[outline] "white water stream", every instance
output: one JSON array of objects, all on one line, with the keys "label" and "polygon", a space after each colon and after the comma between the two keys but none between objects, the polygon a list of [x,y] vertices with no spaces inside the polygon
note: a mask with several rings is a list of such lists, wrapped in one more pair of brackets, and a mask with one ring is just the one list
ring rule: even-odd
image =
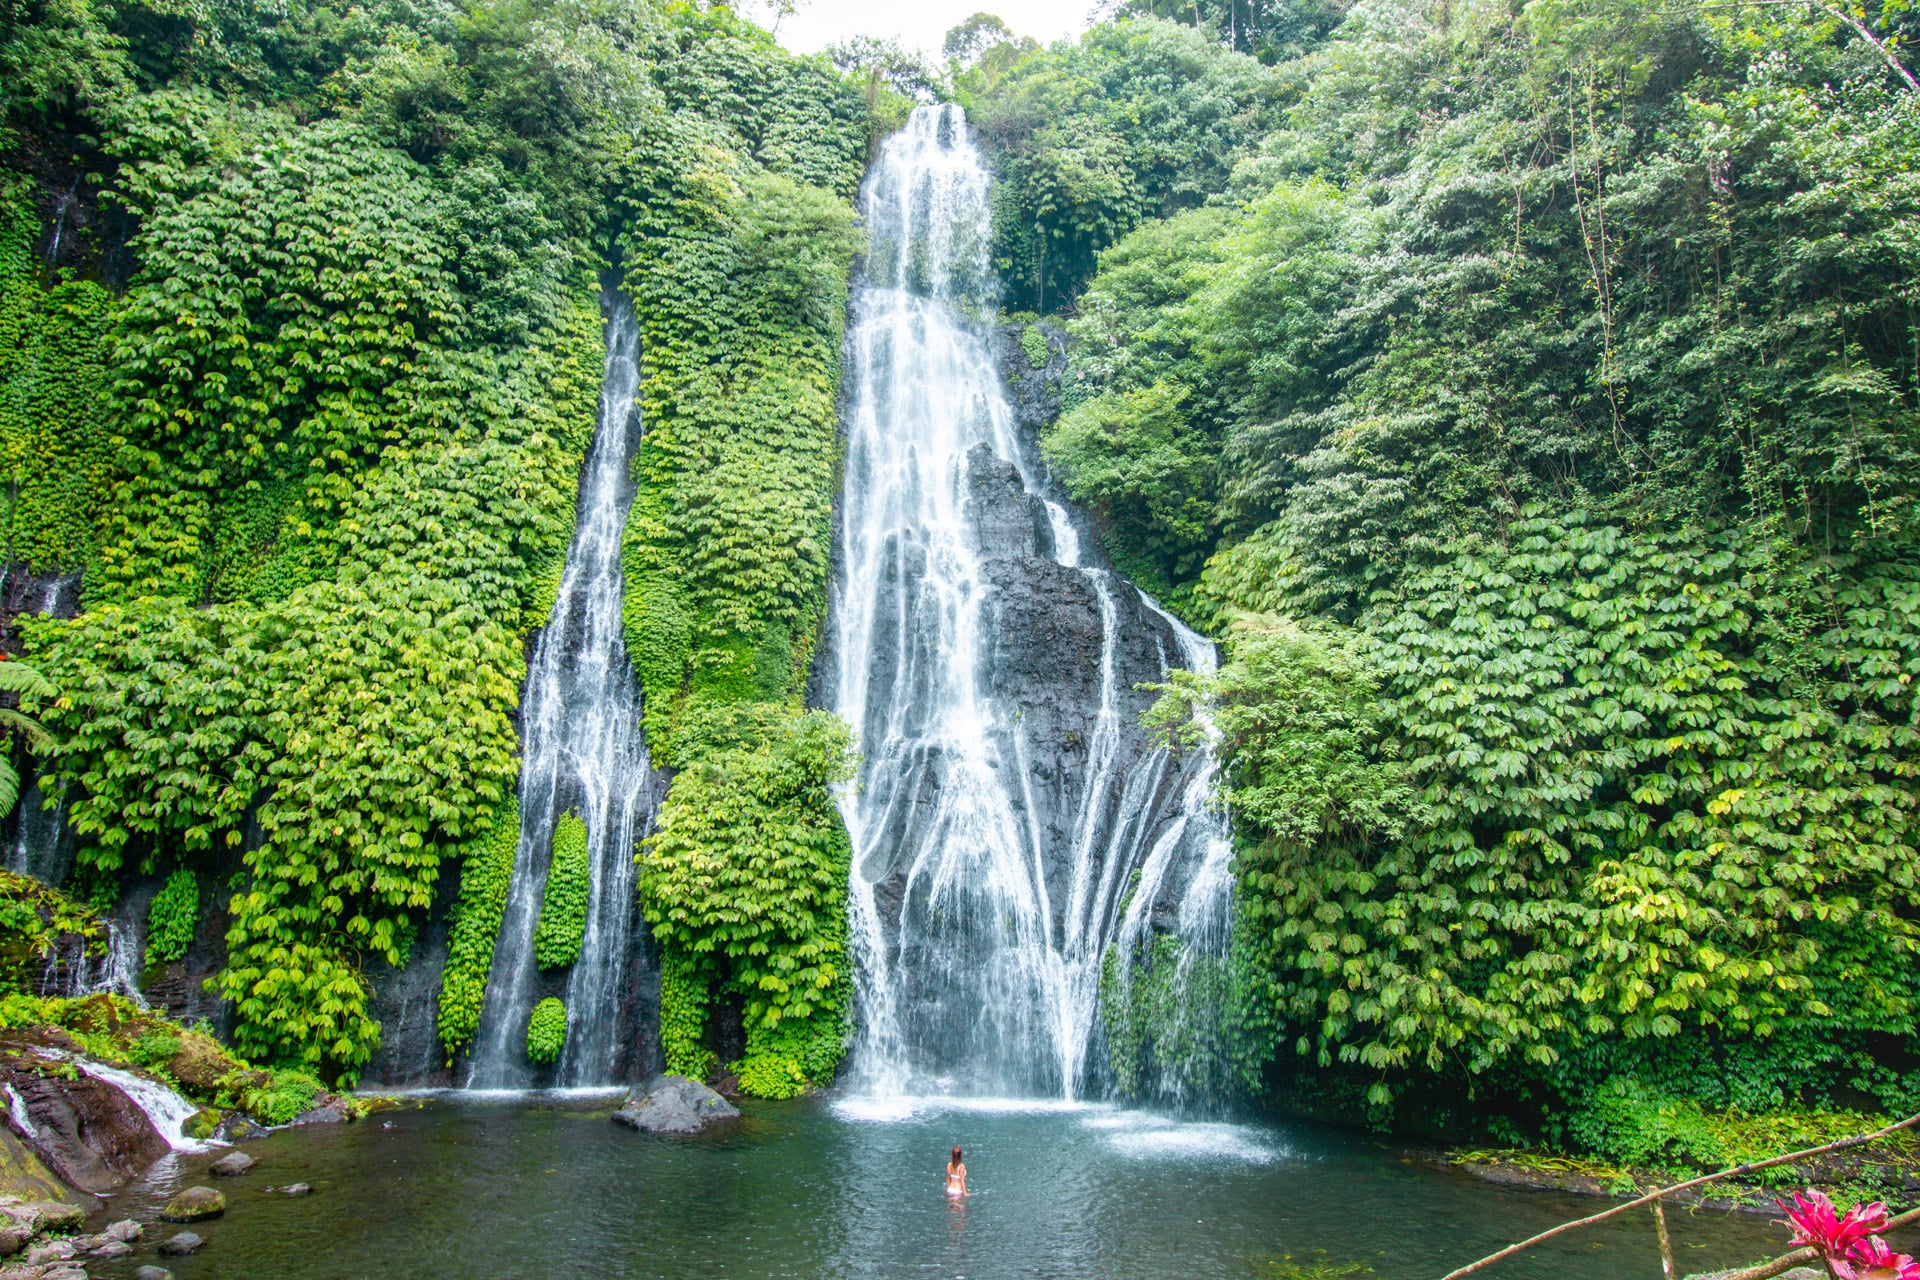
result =
[{"label": "white water stream", "polygon": [[[619,1081],[632,1054],[634,1031],[627,993],[633,958],[635,843],[658,802],[641,726],[641,694],[623,643],[621,539],[635,492],[629,474],[642,432],[637,410],[639,331],[626,299],[609,293],[606,362],[597,429],[582,481],[576,528],[553,611],[535,646],[523,701],[524,751],[520,783],[521,831],[505,917],[496,948],[468,1082],[475,1089],[517,1088],[540,1082],[575,1088]],[[571,810],[587,827],[592,878],[582,952],[564,980],[569,1034],[549,1082],[526,1061],[527,1023],[534,1004],[559,981],[538,973],[534,948],[557,818]]]},{"label": "white water stream", "polygon": [[[854,296],[846,369],[848,446],[837,613],[835,708],[858,732],[864,762],[860,779],[841,799],[855,854],[850,894],[860,1023],[848,1071],[855,1088],[875,1097],[1000,1094],[1076,1098],[1095,1083],[1101,961],[1108,946],[1139,947],[1170,900],[1192,905],[1195,944],[1224,947],[1226,829],[1212,802],[1214,770],[1146,746],[1134,723],[1141,701],[1121,672],[1121,647],[1151,629],[1166,666],[1211,667],[1213,649],[1109,571],[1084,562],[1077,533],[1023,449],[995,360],[987,171],[957,106],[921,107],[882,150],[862,193],[870,244],[864,279]],[[1044,500],[1054,565],[1080,575],[1099,612],[1100,673],[1076,780],[1036,785],[1036,774],[1060,746],[1033,740],[1022,705],[1000,693],[991,549],[970,504],[971,461],[982,447],[1015,469],[1027,493]],[[1073,794],[1072,812],[1043,823],[1044,787]]]}]

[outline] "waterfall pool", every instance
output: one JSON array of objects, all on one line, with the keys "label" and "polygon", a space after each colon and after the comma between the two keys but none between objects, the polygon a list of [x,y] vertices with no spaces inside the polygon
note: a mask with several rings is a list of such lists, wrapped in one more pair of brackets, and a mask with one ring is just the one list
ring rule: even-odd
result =
[{"label": "waterfall pool", "polygon": [[[163,1260],[180,1280],[360,1280],[365,1277],[722,1280],[840,1277],[880,1280],[1124,1280],[1356,1275],[1428,1280],[1510,1241],[1602,1207],[1595,1199],[1506,1188],[1427,1168],[1355,1134],[1298,1126],[1186,1122],[1111,1106],[1020,1102],[923,1103],[850,1099],[749,1104],[743,1120],[699,1138],[641,1136],[608,1121],[618,1093],[482,1099],[437,1097],[357,1124],[282,1131],[244,1146],[260,1163],[244,1178],[208,1180],[199,1173],[212,1156],[172,1156],[111,1207],[149,1225],[138,1253],[92,1274],[130,1280],[139,1265]],[[1651,1219],[1638,1213],[1559,1240],[1487,1274],[1493,1279],[1650,1280],[1660,1274]],[[1676,1211],[1670,1217],[1683,1274],[1780,1253],[1785,1233],[1761,1215]],[[215,1181],[230,1200],[226,1218],[194,1226],[207,1245],[194,1257],[156,1260],[152,1245],[176,1229],[156,1222],[161,1204],[183,1182]],[[963,1144],[975,1194],[955,1205],[941,1193],[946,1151]],[[300,1180],[313,1194],[291,1199],[265,1190]]]}]

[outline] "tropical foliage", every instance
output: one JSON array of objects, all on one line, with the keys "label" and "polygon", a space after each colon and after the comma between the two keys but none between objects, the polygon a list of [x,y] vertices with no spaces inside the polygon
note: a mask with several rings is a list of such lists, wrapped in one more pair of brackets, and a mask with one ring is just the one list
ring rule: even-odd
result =
[{"label": "tropical foliage", "polygon": [[[218,987],[235,1011],[234,1042],[252,1057],[351,1078],[379,1044],[368,963],[404,964],[448,858],[466,858],[439,1034],[450,1053],[472,1038],[514,851],[515,708],[528,628],[545,621],[557,587],[602,366],[597,289],[624,282],[650,325],[649,415],[657,418],[644,530],[659,612],[684,599],[687,644],[642,667],[657,683],[713,684],[728,696],[787,697],[804,669],[823,610],[838,329],[853,238],[848,206],[870,133],[862,94],[824,61],[793,58],[729,12],[642,1],[534,10],[484,1],[375,12],[304,2],[263,12],[26,5],[0,28],[7,136],[0,200],[0,452],[8,471],[9,562],[36,572],[83,571],[81,617],[33,620],[25,637],[47,685],[15,689],[53,735],[39,762],[80,843],[76,877],[111,894],[123,869],[228,878],[239,860]],[[584,897],[578,875],[559,877],[542,959],[560,964]]]},{"label": "tropical foliage", "polygon": [[1861,30],[1822,7],[1582,3],[1354,6],[1330,37],[1269,73],[1284,102],[1209,195],[1114,242],[1075,305],[1067,409],[1043,443],[1056,474],[1095,511],[1113,558],[1228,643],[1218,676],[1176,676],[1152,718],[1176,744],[1195,746],[1208,719],[1223,736],[1237,836],[1243,1082],[1347,1080],[1378,1117],[1467,1111],[1575,1142],[1618,1091],[1721,1107],[1907,1103],[1914,1015],[1920,562],[1912,555],[1917,429],[1913,329],[1920,99],[1897,62],[1913,16],[1901,5],[1872,6]]}]

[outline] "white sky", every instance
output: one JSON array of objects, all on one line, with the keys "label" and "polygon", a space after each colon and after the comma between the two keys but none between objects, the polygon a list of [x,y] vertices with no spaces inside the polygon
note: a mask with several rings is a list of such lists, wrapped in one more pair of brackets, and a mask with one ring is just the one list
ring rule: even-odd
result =
[{"label": "white sky", "polygon": [[[998,14],[1018,36],[1032,36],[1043,44],[1083,30],[1096,0],[800,0],[799,11],[781,21],[777,34],[782,45],[796,52],[809,53],[856,35],[898,39],[937,58],[946,31],[974,13],[984,11]],[[770,19],[751,5],[741,7],[765,25]]]}]

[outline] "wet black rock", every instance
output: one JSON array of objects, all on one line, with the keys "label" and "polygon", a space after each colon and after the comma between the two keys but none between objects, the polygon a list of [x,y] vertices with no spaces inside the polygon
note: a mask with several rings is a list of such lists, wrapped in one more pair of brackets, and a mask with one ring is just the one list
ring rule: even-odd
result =
[{"label": "wet black rock", "polygon": [[184,1256],[192,1254],[201,1248],[204,1242],[195,1232],[183,1231],[175,1234],[160,1244],[158,1250],[162,1255],[175,1256]]},{"label": "wet black rock", "polygon": [[641,1090],[631,1093],[613,1117],[614,1121],[643,1132],[660,1133],[695,1133],[715,1122],[739,1117],[740,1112],[716,1092],[683,1076],[666,1075],[657,1078]]},{"label": "wet black rock", "polygon": [[264,1136],[269,1130],[243,1114],[235,1112],[224,1117],[211,1135],[216,1140],[230,1143]]}]

